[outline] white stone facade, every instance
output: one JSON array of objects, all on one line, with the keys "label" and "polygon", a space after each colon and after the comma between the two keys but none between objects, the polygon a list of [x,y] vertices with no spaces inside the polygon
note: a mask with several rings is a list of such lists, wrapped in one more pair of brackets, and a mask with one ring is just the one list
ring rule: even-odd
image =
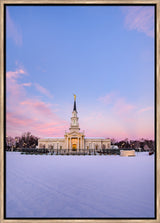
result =
[{"label": "white stone facade", "polygon": [[63,149],[70,151],[83,151],[84,149],[87,150],[97,150],[108,149],[112,146],[111,145],[110,139],[100,138],[88,138],[82,137],[79,135],[75,135],[71,133],[65,137],[61,138],[43,138],[38,140],[38,148],[44,148],[55,151],[62,149],[65,150]]},{"label": "white stone facade", "polygon": [[75,151],[79,152],[88,151],[99,151],[103,149],[107,149],[111,148],[111,140],[109,139],[93,137],[95,138],[89,138],[85,137],[84,132],[80,132],[79,124],[77,115],[76,104],[76,96],[74,96],[74,105],[72,114],[70,127],[68,132],[65,132],[65,133],[64,137],[55,138],[42,138],[38,140],[38,148],[45,148],[51,151],[63,151],[68,152]]}]

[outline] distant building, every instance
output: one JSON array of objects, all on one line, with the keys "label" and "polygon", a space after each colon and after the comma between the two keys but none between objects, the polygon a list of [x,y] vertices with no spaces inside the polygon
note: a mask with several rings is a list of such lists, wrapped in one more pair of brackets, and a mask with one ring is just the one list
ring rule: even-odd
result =
[{"label": "distant building", "polygon": [[120,156],[135,156],[135,150],[120,150]]},{"label": "distant building", "polygon": [[69,152],[74,151],[80,152],[87,151],[94,151],[98,150],[107,149],[111,148],[111,141],[112,140],[103,138],[95,137],[85,137],[84,131],[81,132],[79,126],[78,118],[77,116],[76,99],[76,95],[74,95],[74,102],[72,114],[70,127],[68,132],[65,132],[64,137],[60,137],[56,138],[54,137],[46,138],[42,138],[38,140],[38,148],[45,148],[53,151],[57,151],[61,150]]}]

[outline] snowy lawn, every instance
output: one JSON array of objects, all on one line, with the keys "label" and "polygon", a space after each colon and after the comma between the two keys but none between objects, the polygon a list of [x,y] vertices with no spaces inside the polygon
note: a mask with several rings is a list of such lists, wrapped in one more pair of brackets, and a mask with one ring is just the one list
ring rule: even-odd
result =
[{"label": "snowy lawn", "polygon": [[92,218],[96,217],[101,218],[143,218],[154,217],[154,156],[148,156],[148,153],[136,153],[136,157],[104,156],[78,156],[34,155],[22,155],[17,152],[7,152],[6,157],[6,217],[16,218],[21,217],[28,217],[32,218],[45,217],[53,218],[70,217]]}]

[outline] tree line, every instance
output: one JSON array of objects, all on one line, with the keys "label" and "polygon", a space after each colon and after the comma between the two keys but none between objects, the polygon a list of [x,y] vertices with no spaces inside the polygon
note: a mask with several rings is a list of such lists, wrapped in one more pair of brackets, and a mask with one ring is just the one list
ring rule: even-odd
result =
[{"label": "tree line", "polygon": [[38,144],[38,139],[39,139],[38,137],[31,134],[31,132],[27,132],[25,133],[24,133],[20,136],[13,137],[9,136],[6,136],[6,150],[17,150],[19,148],[36,148],[36,147]]},{"label": "tree line", "polygon": [[116,139],[111,139],[111,143],[118,146],[119,149],[132,149],[144,151],[155,151],[155,141],[150,139],[146,139],[142,138],[143,139],[136,140],[132,140],[126,139],[118,141],[114,140]]}]

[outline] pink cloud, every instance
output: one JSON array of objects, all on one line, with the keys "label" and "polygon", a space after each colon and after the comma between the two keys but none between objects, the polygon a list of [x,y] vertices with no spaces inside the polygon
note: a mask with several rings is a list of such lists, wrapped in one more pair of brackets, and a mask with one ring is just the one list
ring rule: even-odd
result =
[{"label": "pink cloud", "polygon": [[114,138],[127,138],[125,137],[129,136],[130,132],[128,132],[125,124],[119,117],[117,118],[116,114],[108,112],[100,111],[102,112],[93,112],[89,113],[86,117],[82,119],[81,124],[82,129],[85,129],[85,133],[86,137],[95,137]]},{"label": "pink cloud", "polygon": [[20,135],[24,132],[29,131],[37,136],[41,137],[48,136],[46,137],[60,136],[64,135],[64,127],[65,123],[62,124],[64,125],[59,125],[59,122],[55,123],[57,122],[47,123],[43,121],[45,120],[39,121],[32,119],[34,118],[29,118],[22,115],[22,116],[16,114],[12,112],[7,112],[7,135],[11,135],[13,136]]},{"label": "pink cloud", "polygon": [[[7,135],[13,136],[20,135],[24,132],[29,131],[33,134],[40,137],[54,137],[63,136],[65,130],[68,130],[69,126],[69,122],[64,120],[55,112],[55,107],[57,110],[57,105],[52,104],[45,102],[38,98],[33,96],[32,98],[27,96],[27,92],[28,88],[24,85],[18,83],[19,78],[22,78],[25,72],[17,70],[19,71],[7,73]],[[81,130],[85,130],[86,136],[95,137],[123,138],[132,138],[149,137],[153,136],[154,131],[153,128],[153,120],[149,118],[146,111],[142,117],[137,115],[137,108],[132,104],[127,102],[125,98],[119,97],[120,98],[112,96],[111,105],[109,109],[104,110],[99,107],[95,107],[91,112],[85,111],[84,115],[80,114],[80,126]]]},{"label": "pink cloud", "polygon": [[10,78],[15,78],[13,79],[19,78],[23,75],[21,74],[26,74],[26,72],[22,69],[18,69],[15,71],[9,71],[6,73],[6,77],[9,79]]},{"label": "pink cloud", "polygon": [[7,135],[15,136],[20,135],[24,132],[29,131],[33,134],[42,137],[46,136],[50,137],[55,136],[63,136],[65,130],[70,126],[67,122],[59,117],[56,113],[54,108],[54,104],[50,104],[43,101],[34,97],[31,98],[27,96],[27,90],[26,86],[30,86],[30,83],[19,84],[18,79],[22,77],[21,75],[26,73],[24,71],[19,69],[19,70],[13,72],[10,71],[6,73],[7,79],[7,99],[6,97],[7,105],[7,113],[6,117],[7,121]]},{"label": "pink cloud", "polygon": [[128,113],[134,109],[135,107],[135,106],[131,104],[126,102],[125,98],[119,97],[118,96],[115,92],[112,92],[107,94],[103,97],[100,97],[98,100],[105,104],[110,104],[112,107],[112,112],[114,112],[121,115],[124,114]]},{"label": "pink cloud", "polygon": [[122,115],[125,115],[130,112],[135,108],[135,106],[131,104],[126,102],[124,98],[119,98],[114,105],[113,109],[115,113]]},{"label": "pink cloud", "polygon": [[7,121],[7,125],[10,124],[17,126],[17,127],[26,125],[27,124],[31,124],[33,120],[29,118],[24,118],[23,115],[20,119],[20,116],[19,116],[13,112],[7,112],[7,113],[6,117],[8,122]]},{"label": "pink cloud", "polygon": [[20,104],[23,110],[25,108],[28,114],[29,114],[34,117],[38,118],[39,116],[39,118],[42,117],[40,118],[46,117],[46,119],[51,118],[52,118],[53,114],[52,110],[51,109],[49,104],[45,103],[42,101],[34,99],[27,99],[27,100],[20,102]]},{"label": "pink cloud", "polygon": [[[95,108],[93,113],[92,111],[85,119],[85,121],[83,124],[83,129],[85,125],[88,130],[86,134],[89,136],[98,136],[122,139],[127,137],[131,139],[134,139],[142,137],[144,138],[148,137],[154,139],[154,121],[153,119],[154,115],[149,115],[147,111],[153,111],[153,107],[149,107],[141,109],[136,106],[132,103],[127,101],[125,97],[120,97],[116,94],[108,94],[104,97],[101,97],[99,101],[105,104],[110,106],[106,106],[106,111],[103,106],[101,111],[101,106],[99,103],[99,108]],[[143,113],[143,116],[137,113]]]},{"label": "pink cloud", "polygon": [[18,83],[17,79],[22,78],[23,75],[26,75],[26,71],[25,73],[24,70],[20,69],[15,70],[17,71],[8,71],[6,74],[7,83],[6,81],[7,93],[7,104],[11,106],[14,105],[12,106],[17,106],[18,99],[19,101],[20,99],[20,98],[24,97],[26,93],[23,86],[19,84]]},{"label": "pink cloud", "polygon": [[109,104],[114,101],[112,100],[115,99],[115,94],[116,93],[112,92],[110,93],[109,93],[104,96],[99,98],[98,100],[104,103],[105,104]]},{"label": "pink cloud", "polygon": [[31,83],[24,83],[21,85],[29,87],[33,84]]},{"label": "pink cloud", "polygon": [[6,22],[7,26],[6,24],[7,30],[7,37],[12,38],[16,45],[21,46],[22,44],[22,35],[20,31],[21,30],[17,28],[17,26],[11,18],[8,8],[7,7],[6,14]]},{"label": "pink cloud", "polygon": [[[18,106],[16,110],[14,107],[14,111],[8,111],[7,114],[7,134],[10,135],[10,134],[14,135],[18,133],[21,134],[24,132],[29,131],[36,135],[41,137],[50,136],[63,136],[64,134],[64,130],[68,127],[68,123],[65,121],[59,118],[55,113],[50,110],[52,109],[47,109],[45,108],[45,104],[40,106],[36,104],[36,105],[32,107],[31,104],[26,103],[22,103],[22,106]],[[39,104],[41,103],[40,101]]]},{"label": "pink cloud", "polygon": [[100,137],[111,138],[115,138],[119,140],[126,138],[132,139],[147,138],[154,139],[154,134],[153,121],[149,120],[147,116],[142,118],[136,117],[136,113],[135,116],[133,111],[129,114],[122,116],[118,114],[107,112],[109,113],[99,115],[98,118],[96,114],[88,114],[89,118],[87,121],[87,118],[80,122],[80,127],[85,130],[85,133],[86,137]]},{"label": "pink cloud", "polygon": [[145,107],[147,108],[140,109],[138,112],[138,113],[142,113],[153,109],[153,107]]},{"label": "pink cloud", "polygon": [[37,83],[35,83],[35,86],[38,91],[43,94],[50,98],[53,98],[53,95],[46,89]]},{"label": "pink cloud", "polygon": [[154,7],[152,6],[126,6],[122,7],[122,10],[125,15],[125,27],[129,30],[137,30],[137,31],[145,33],[146,35],[150,37],[154,37]]}]

